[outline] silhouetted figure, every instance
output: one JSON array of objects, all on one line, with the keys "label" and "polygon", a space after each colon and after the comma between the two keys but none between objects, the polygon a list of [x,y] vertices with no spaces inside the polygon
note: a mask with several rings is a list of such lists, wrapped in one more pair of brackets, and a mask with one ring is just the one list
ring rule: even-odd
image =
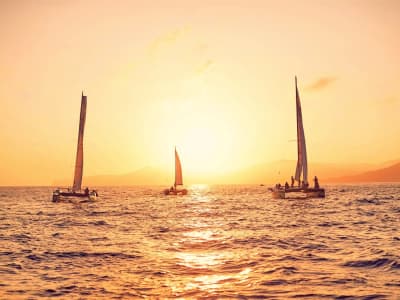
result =
[{"label": "silhouetted figure", "polygon": [[295,181],[293,176],[291,176],[291,187],[295,186],[294,185],[294,183]]},{"label": "silhouetted figure", "polygon": [[85,195],[89,195],[89,190],[87,186],[84,191],[85,193]]},{"label": "silhouetted figure", "polygon": [[288,189],[289,187],[289,186],[288,182],[285,182],[285,189]]},{"label": "silhouetted figure", "polygon": [[317,176],[315,176],[314,179],[314,187],[315,189],[319,189],[320,188]]},{"label": "silhouetted figure", "polygon": [[172,185],[170,188],[171,193],[173,190],[174,192],[174,189]]}]

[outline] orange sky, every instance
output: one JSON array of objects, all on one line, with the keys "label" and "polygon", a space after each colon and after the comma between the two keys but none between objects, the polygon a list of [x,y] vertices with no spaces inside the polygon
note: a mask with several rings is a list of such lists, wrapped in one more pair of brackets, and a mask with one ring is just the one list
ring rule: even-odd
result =
[{"label": "orange sky", "polygon": [[72,178],[76,147],[81,91],[88,95],[88,110],[85,134],[85,175],[126,173],[148,165],[172,168],[174,144],[178,146],[185,171],[204,174],[235,169],[258,163],[282,159],[296,159],[296,144],[290,141],[296,138],[294,74],[298,75],[309,161],[334,162],[380,162],[399,158],[400,138],[399,112],[400,108],[400,1],[156,1],[60,1],[5,1],[0,1],[0,107],[2,114],[0,121],[0,185],[49,184],[58,178]]}]

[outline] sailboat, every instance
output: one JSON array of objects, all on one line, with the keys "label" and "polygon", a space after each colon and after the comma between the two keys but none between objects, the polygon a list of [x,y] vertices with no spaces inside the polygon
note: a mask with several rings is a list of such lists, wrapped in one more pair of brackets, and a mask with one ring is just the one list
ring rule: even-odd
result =
[{"label": "sailboat", "polygon": [[[314,180],[314,187],[309,187],[308,176],[308,169],[307,156],[305,136],[303,124],[302,113],[299,93],[297,85],[297,77],[295,77],[296,99],[297,132],[297,146],[298,158],[294,177],[292,176],[291,186],[287,182],[283,187],[279,184],[272,188],[270,188],[273,198],[285,198],[286,193],[299,193],[306,194],[307,197],[316,198],[325,198],[325,190],[319,187],[318,179],[315,175]],[[297,181],[297,186],[294,185],[295,181]]]},{"label": "sailboat", "polygon": [[174,185],[173,187],[172,185],[170,189],[166,189],[162,192],[166,195],[186,195],[188,191],[186,190],[188,189],[178,189],[177,187],[183,185],[182,170],[180,159],[177,151],[175,146],[175,180]]},{"label": "sailboat", "polygon": [[89,191],[89,189],[82,190],[83,164],[83,141],[85,124],[86,118],[87,96],[84,96],[82,91],[79,128],[75,168],[73,184],[72,188],[65,189],[57,188],[53,193],[52,202],[59,202],[66,199],[63,197],[76,197],[87,198],[90,200],[95,200],[98,195],[96,190]]}]

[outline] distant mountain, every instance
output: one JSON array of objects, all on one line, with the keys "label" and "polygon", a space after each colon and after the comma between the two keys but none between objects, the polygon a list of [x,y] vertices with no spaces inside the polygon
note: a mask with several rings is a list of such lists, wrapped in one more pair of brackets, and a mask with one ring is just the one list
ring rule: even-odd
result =
[{"label": "distant mountain", "polygon": [[[155,185],[164,184],[168,185],[171,184],[173,174],[158,168],[146,167],[130,173],[117,175],[106,175],[88,176],[83,178],[83,185],[94,186],[120,186],[143,185]],[[54,182],[53,183],[54,186],[69,186],[72,179],[61,179]]]},{"label": "distant mountain", "polygon": [[382,168],[389,167],[398,163],[400,163],[400,159],[396,159],[398,160],[394,160],[386,161],[382,163],[380,168]]},{"label": "distant mountain", "polygon": [[[294,175],[297,161],[292,160],[281,160],[268,163],[260,164],[226,175],[226,180],[232,183],[247,183],[251,184],[258,183],[265,183],[274,184],[279,182],[283,185],[287,180],[290,184],[290,176]],[[327,178],[338,177],[344,174],[349,175],[354,175],[369,170],[374,169],[375,165],[363,164],[345,164],[323,163],[309,163],[308,174],[310,179],[317,175],[321,182],[327,182]]]},{"label": "distant mountain", "polygon": [[[212,174],[193,174],[184,170],[184,182],[188,184],[196,183],[219,184],[274,184],[279,182],[284,185],[285,181],[290,182],[290,177],[295,173],[296,161],[292,160],[282,160],[268,163],[259,164],[246,168],[230,172],[209,172]],[[117,175],[101,175],[84,177],[83,182],[84,186],[119,186],[142,185],[161,185],[170,186],[174,181],[174,175],[173,170],[167,170],[162,168],[146,167],[130,173]],[[310,181],[317,174],[321,184],[328,182],[343,182],[347,180],[346,178],[353,178],[368,171],[372,171],[378,168],[376,165],[362,164],[345,164],[323,163],[309,163],[309,175]],[[72,179],[56,180],[52,185],[59,186],[70,186]]]},{"label": "distant mountain", "polygon": [[331,181],[336,182],[400,182],[400,161],[390,166],[374,170],[361,173],[356,175],[348,176],[344,176],[332,179]]}]

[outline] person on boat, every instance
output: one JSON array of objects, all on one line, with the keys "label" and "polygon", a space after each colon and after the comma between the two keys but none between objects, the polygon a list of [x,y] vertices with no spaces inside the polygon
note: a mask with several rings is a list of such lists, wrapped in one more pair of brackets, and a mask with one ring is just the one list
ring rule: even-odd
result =
[{"label": "person on boat", "polygon": [[84,191],[85,193],[85,195],[89,195],[89,190],[87,186]]},{"label": "person on boat", "polygon": [[172,185],[170,188],[171,193],[173,190],[174,192],[174,189]]},{"label": "person on boat", "polygon": [[291,187],[295,186],[294,185],[294,183],[295,181],[293,176],[291,176]]},{"label": "person on boat", "polygon": [[314,187],[315,189],[319,189],[320,188],[319,185],[318,179],[316,175],[314,178]]},{"label": "person on boat", "polygon": [[285,189],[289,189],[289,185],[287,181],[285,183]]}]

